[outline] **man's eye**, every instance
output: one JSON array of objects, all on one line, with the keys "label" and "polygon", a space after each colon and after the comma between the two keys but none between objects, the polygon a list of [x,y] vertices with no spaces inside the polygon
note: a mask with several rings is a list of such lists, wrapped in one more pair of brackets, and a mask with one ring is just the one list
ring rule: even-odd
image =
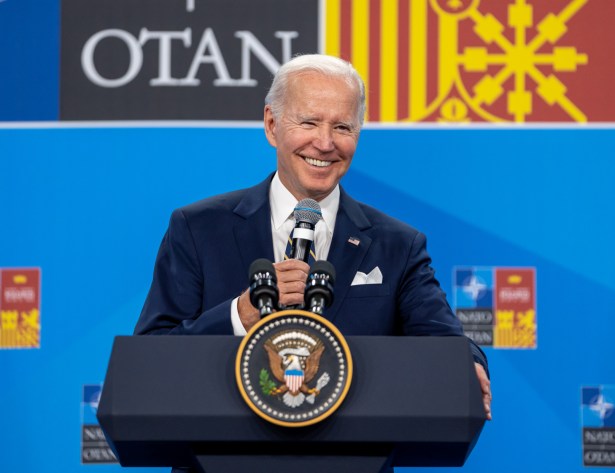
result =
[{"label": "man's eye", "polygon": [[315,123],[310,121],[306,121],[302,122],[302,125],[312,127],[310,126],[315,126]]}]

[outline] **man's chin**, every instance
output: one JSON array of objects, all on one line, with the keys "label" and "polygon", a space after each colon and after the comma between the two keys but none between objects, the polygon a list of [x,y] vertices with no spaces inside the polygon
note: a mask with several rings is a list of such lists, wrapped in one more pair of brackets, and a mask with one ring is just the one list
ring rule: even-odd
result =
[{"label": "man's chin", "polygon": [[306,194],[309,198],[319,201],[323,199],[329,195],[331,193],[335,186],[331,187],[321,188],[314,188],[309,190]]},{"label": "man's chin", "polygon": [[337,185],[339,181],[337,180],[335,176],[330,173],[326,175],[320,175],[312,173],[308,175],[304,173],[298,181],[296,181],[300,188],[298,193],[304,196],[303,198],[310,198],[318,201],[329,195]]}]

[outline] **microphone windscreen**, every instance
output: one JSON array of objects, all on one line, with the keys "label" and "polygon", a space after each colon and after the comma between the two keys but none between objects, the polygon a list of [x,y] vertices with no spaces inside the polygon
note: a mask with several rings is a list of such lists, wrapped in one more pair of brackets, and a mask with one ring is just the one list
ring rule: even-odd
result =
[{"label": "microphone windscreen", "polygon": [[294,217],[297,222],[306,222],[315,225],[322,217],[322,213],[321,208],[317,201],[313,199],[304,199],[298,202],[294,210]]},{"label": "microphone windscreen", "polygon": [[273,266],[272,262],[264,258],[260,258],[252,262],[249,268],[249,280],[253,281],[258,274],[262,274],[269,273],[271,279],[275,282],[277,282],[276,272]]},{"label": "microphone windscreen", "polygon": [[318,260],[312,265],[310,271],[310,275],[319,273],[320,274],[324,274],[328,277],[331,284],[334,284],[335,282],[336,275],[334,266],[329,262],[325,260]]}]

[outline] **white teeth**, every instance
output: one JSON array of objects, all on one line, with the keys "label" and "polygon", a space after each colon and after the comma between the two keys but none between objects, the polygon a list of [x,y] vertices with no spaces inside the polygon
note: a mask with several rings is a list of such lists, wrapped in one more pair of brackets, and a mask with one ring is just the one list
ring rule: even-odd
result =
[{"label": "white teeth", "polygon": [[305,160],[308,164],[313,165],[319,167],[327,167],[333,164],[329,161],[323,161],[315,159],[314,158],[304,157]]}]

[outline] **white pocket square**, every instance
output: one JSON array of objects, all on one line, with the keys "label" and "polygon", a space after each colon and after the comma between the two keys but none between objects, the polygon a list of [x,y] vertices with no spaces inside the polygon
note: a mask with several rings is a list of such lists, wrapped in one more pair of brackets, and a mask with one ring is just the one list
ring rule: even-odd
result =
[{"label": "white pocket square", "polygon": [[371,284],[382,284],[383,276],[379,268],[380,267],[376,267],[368,274],[358,271],[355,276],[350,286],[360,285]]}]

